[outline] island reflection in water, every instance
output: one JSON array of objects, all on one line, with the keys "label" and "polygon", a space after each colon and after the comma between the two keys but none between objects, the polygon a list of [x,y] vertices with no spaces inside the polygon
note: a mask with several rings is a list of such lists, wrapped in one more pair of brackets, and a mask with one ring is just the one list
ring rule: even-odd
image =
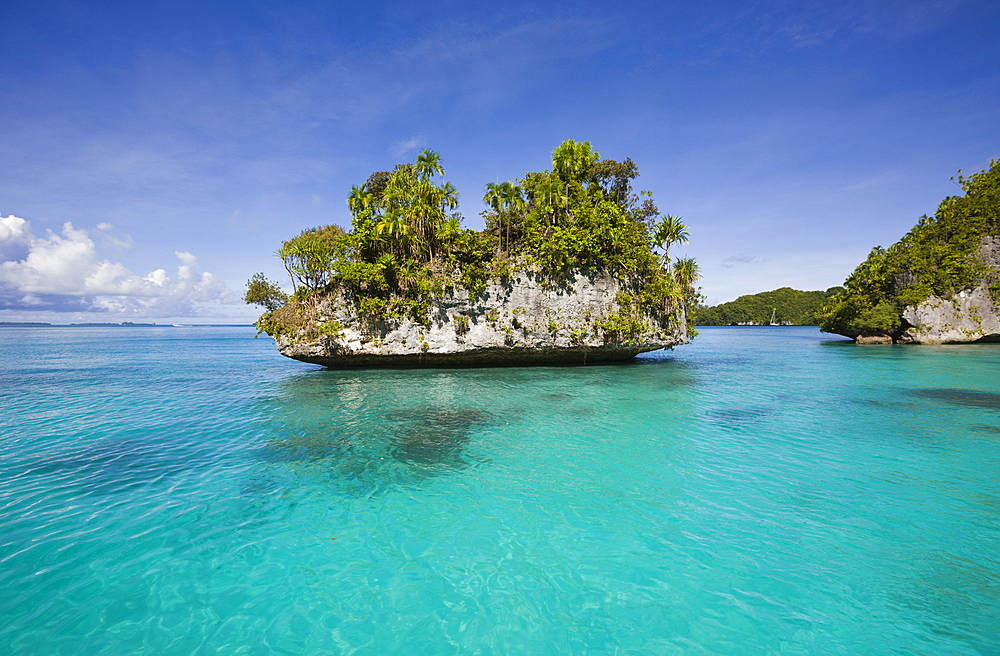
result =
[{"label": "island reflection in water", "polygon": [[466,451],[475,433],[497,422],[494,413],[469,403],[470,398],[490,399],[486,389],[480,394],[468,394],[480,384],[475,371],[385,371],[345,372],[318,370],[288,377],[257,399],[257,414],[264,423],[263,439],[253,451],[257,460],[272,466],[285,465],[299,477],[322,478],[338,485],[347,483],[362,490],[444,474],[469,465],[470,459]]}]

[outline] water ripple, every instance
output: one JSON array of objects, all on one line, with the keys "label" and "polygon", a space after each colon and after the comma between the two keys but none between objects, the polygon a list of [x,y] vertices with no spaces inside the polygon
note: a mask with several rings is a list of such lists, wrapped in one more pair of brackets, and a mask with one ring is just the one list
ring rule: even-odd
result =
[{"label": "water ripple", "polygon": [[[0,445],[0,639],[7,653],[188,653],[773,654],[985,654],[994,649],[1000,582],[1000,440],[995,440],[998,348],[988,345],[975,351],[831,348],[816,332],[707,329],[692,345],[621,367],[441,371],[332,372],[284,361],[249,329],[21,332],[18,354],[5,363]],[[52,353],[92,352],[90,359],[52,357]]]}]

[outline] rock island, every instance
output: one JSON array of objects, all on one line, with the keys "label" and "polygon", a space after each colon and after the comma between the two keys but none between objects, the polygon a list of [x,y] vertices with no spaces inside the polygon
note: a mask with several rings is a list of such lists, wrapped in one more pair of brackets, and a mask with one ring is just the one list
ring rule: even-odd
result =
[{"label": "rock island", "polygon": [[848,278],[842,291],[833,298],[821,321],[821,330],[847,336],[862,344],[932,344],[1000,341],[1000,160],[995,160],[988,169],[967,177],[959,175],[957,180],[965,194],[944,198],[934,216],[925,216],[898,242],[887,248],[876,247]]},{"label": "rock island", "polygon": [[591,363],[630,359],[639,353],[686,343],[692,331],[687,310],[697,299],[697,264],[689,258],[670,261],[670,245],[687,241],[687,227],[677,216],[661,215],[648,192],[634,193],[632,183],[639,173],[633,160],[602,159],[589,143],[568,140],[554,150],[551,170],[528,173],[517,181],[486,184],[484,231],[466,229],[457,211],[457,190],[439,179],[444,173],[439,154],[426,149],[411,163],[375,173],[350,191],[351,229],[329,226],[310,229],[283,243],[279,253],[295,291],[289,296],[259,273],[249,281],[245,299],[266,309],[256,325],[274,338],[282,355],[332,368],[492,366]]}]

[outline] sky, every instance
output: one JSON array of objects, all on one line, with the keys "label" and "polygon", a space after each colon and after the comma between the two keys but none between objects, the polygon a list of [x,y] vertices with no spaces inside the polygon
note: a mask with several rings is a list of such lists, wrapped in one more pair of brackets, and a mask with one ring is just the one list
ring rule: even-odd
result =
[{"label": "sky", "polygon": [[810,290],[838,286],[875,245],[889,246],[947,196],[961,192],[951,177],[984,169],[1000,154],[1000,3],[993,0],[870,0],[647,2],[280,2],[3,0],[0,9],[0,321],[248,323],[260,312],[241,301],[247,279],[258,271],[289,286],[276,252],[281,242],[312,226],[351,223],[346,201],[350,187],[431,147],[442,155],[447,177],[457,188],[466,225],[481,229],[484,185],[551,167],[551,151],[565,139],[588,140],[604,158],[633,158],[641,171],[635,186],[652,192],[661,211],[684,218],[691,240],[670,253],[698,260],[709,305],[784,286]]}]

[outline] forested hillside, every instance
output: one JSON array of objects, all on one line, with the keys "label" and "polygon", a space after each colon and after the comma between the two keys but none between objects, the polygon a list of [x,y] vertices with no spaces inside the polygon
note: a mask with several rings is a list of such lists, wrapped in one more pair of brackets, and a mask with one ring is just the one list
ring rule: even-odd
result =
[{"label": "forested hillside", "polygon": [[768,324],[774,316],[774,322],[787,325],[817,325],[819,321],[818,316],[824,305],[836,293],[842,290],[839,286],[823,291],[801,291],[786,287],[771,291],[742,296],[733,301],[709,307],[699,307],[695,313],[695,324],[702,325]]}]

